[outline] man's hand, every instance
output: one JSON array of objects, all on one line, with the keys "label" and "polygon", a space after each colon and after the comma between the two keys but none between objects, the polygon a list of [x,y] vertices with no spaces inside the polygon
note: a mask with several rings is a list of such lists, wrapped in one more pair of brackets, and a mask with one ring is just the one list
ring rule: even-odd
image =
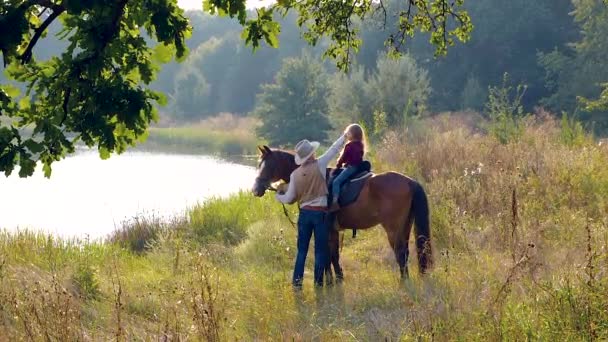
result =
[{"label": "man's hand", "polygon": [[288,188],[288,183],[280,183],[277,187],[277,193],[281,194],[285,194]]}]

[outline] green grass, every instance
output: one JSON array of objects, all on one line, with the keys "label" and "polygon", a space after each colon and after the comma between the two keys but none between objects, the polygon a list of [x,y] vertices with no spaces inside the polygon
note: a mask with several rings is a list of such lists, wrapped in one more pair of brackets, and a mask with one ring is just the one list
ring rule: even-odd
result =
[{"label": "green grass", "polygon": [[150,134],[147,141],[142,148],[146,149],[185,153],[200,154],[214,154],[224,156],[237,156],[255,154],[257,139],[253,136],[241,136],[228,132],[214,131],[200,128],[180,127],[175,128],[154,128],[150,129]]},{"label": "green grass", "polygon": [[564,141],[559,122],[526,122],[521,138],[502,144],[492,136],[481,135],[450,119],[438,119],[426,123],[426,133],[412,138],[397,131],[374,149],[376,170],[405,170],[425,184],[431,206],[435,269],[425,278],[416,273],[415,257],[410,261],[411,279],[401,284],[394,257],[382,229],[360,231],[355,240],[346,234],[342,260],[346,278],[344,284],[315,292],[311,281],[312,251],[309,255],[303,293],[297,294],[289,287],[297,235],[270,194],[260,200],[244,192],[225,199],[216,198],[190,210],[187,216],[169,224],[142,219],[114,235],[112,244],[61,240],[29,232],[0,234],[0,335],[10,340],[29,339],[73,340],[78,339],[107,340],[316,340],[457,340],[461,341],[514,340],[604,340],[608,338],[608,281],[606,277],[608,257],[608,203],[605,195],[608,191],[608,150],[587,137],[572,145]]},{"label": "green grass", "polygon": [[212,154],[227,157],[239,157],[256,154],[257,150],[256,146],[260,142],[255,135],[255,128],[257,123],[254,119],[238,117],[230,114],[224,114],[191,125],[176,127],[159,127],[151,128],[147,141],[139,148],[150,150],[194,154]]}]

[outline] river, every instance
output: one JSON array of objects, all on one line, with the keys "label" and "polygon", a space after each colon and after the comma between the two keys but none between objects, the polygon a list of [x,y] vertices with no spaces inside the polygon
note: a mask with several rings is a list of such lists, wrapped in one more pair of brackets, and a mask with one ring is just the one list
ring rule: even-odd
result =
[{"label": "river", "polygon": [[58,236],[96,239],[105,237],[124,221],[142,215],[168,218],[178,215],[183,215],[186,209],[211,197],[228,195],[251,187],[255,174],[255,168],[203,156],[178,155],[138,152],[131,152],[113,156],[107,160],[101,160],[97,153],[88,151],[79,153],[54,164],[51,179],[45,178],[39,168],[31,178],[20,179],[15,171],[9,178],[0,174],[0,228],[10,230],[24,229],[48,232]]}]

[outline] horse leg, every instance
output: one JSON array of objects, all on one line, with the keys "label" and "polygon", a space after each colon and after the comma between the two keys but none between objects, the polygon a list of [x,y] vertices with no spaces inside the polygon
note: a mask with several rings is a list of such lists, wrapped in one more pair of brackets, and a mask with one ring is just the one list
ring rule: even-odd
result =
[{"label": "horse leg", "polygon": [[409,274],[407,265],[409,254],[409,248],[408,244],[409,240],[409,235],[411,228],[413,222],[409,219],[401,222],[392,222],[384,224],[383,225],[388,237],[390,246],[391,246],[394,252],[396,260],[399,266],[401,279],[405,279],[409,277]]},{"label": "horse leg", "polygon": [[328,245],[328,249],[329,251],[326,265],[325,270],[325,279],[326,285],[332,285],[334,281],[334,278],[331,266],[332,266],[332,262],[333,254],[332,250],[333,248],[333,243],[331,239],[331,231],[329,232]]},{"label": "horse leg", "polygon": [[339,263],[339,248],[340,250],[339,233],[337,227],[333,226],[335,227],[330,231],[330,235],[329,239],[330,243],[330,261],[333,266],[336,277],[336,280],[339,284],[344,279],[343,271]]}]

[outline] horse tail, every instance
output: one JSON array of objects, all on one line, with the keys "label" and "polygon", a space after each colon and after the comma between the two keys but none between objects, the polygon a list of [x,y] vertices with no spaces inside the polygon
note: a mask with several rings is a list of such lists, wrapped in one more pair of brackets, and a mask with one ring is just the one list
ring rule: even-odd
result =
[{"label": "horse tail", "polygon": [[415,222],[416,245],[418,258],[419,270],[423,274],[431,267],[433,262],[430,232],[429,213],[428,199],[422,186],[416,181],[413,188],[413,196],[411,208]]}]

